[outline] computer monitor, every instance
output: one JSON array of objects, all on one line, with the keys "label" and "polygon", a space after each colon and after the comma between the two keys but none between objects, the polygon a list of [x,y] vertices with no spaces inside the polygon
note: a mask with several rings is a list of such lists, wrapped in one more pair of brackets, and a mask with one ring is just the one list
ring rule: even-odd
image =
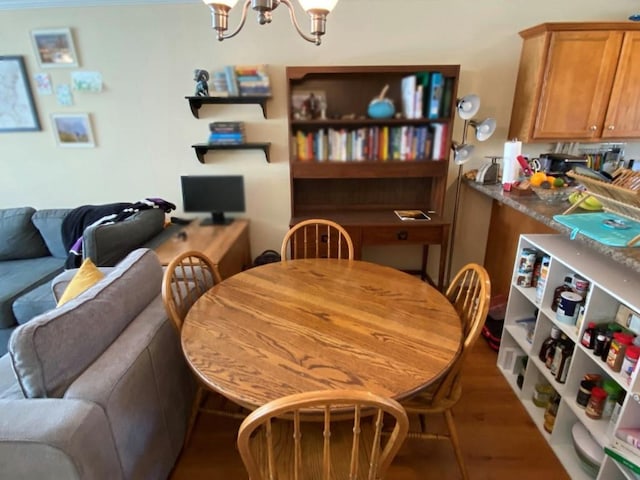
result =
[{"label": "computer monitor", "polygon": [[231,223],[234,219],[225,219],[225,212],[245,212],[244,184],[242,176],[181,176],[183,204],[184,211],[188,213],[199,213],[206,212],[211,214],[211,219],[207,218],[200,223],[203,225],[223,225]]}]

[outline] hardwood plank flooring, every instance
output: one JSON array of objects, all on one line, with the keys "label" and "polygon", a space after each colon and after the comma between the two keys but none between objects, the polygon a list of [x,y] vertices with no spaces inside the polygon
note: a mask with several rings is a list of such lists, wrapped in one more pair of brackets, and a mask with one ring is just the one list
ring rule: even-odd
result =
[{"label": "hardwood plank flooring", "polygon": [[[464,369],[464,391],[461,401],[454,410],[455,419],[466,464],[473,480],[499,480],[503,479],[536,480],[543,478],[558,480],[570,479],[496,366],[496,353],[489,348],[483,339],[479,339]],[[248,479],[235,446],[235,440],[240,421],[202,413],[198,420],[191,439],[176,464],[171,480],[225,480]],[[407,440],[391,467],[387,477],[390,480],[405,480],[453,479],[461,478],[450,444],[446,441]]]}]

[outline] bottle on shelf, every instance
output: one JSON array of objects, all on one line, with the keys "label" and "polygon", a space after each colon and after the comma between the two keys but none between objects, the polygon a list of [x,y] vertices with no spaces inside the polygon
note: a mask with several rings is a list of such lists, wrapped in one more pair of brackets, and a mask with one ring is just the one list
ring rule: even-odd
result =
[{"label": "bottle on shelf", "polygon": [[607,396],[607,392],[603,388],[598,386],[594,386],[592,390],[590,398],[585,410],[587,416],[593,419],[599,419],[602,417],[604,406]]},{"label": "bottle on shelf", "polygon": [[553,354],[553,358],[551,362],[550,369],[550,373],[555,377],[557,377],[562,361],[563,357],[566,355],[566,351],[569,347],[568,343],[569,343],[568,339],[565,334],[561,333],[560,337],[557,341],[555,345],[555,350]]},{"label": "bottle on shelf", "polygon": [[634,345],[630,345],[626,350],[624,360],[621,367],[621,373],[626,379],[627,383],[629,383],[633,372],[636,367],[638,360],[640,357],[640,347]]},{"label": "bottle on shelf", "polygon": [[568,339],[565,343],[561,353],[561,358],[555,378],[558,383],[565,384],[574,349],[574,345]]},{"label": "bottle on shelf", "polygon": [[551,308],[555,312],[556,312],[561,299],[561,292],[569,292],[573,290],[572,285],[573,280],[571,276],[565,276],[563,284],[555,288]]},{"label": "bottle on shelf", "polygon": [[595,345],[596,341],[596,322],[588,322],[587,327],[582,335],[582,339],[580,341],[584,347],[590,349],[588,350],[593,350],[593,346]]},{"label": "bottle on shelf", "polygon": [[560,334],[561,332],[559,328],[555,326],[552,326],[550,335],[542,344],[539,354],[539,359],[546,364],[550,349],[555,349],[555,345],[556,341],[560,338]]},{"label": "bottle on shelf", "polygon": [[595,382],[591,380],[583,379],[580,384],[576,399],[576,403],[582,408],[586,408],[590,398],[592,389],[595,385]]},{"label": "bottle on shelf", "polygon": [[556,393],[552,397],[545,411],[544,416],[544,420],[543,427],[548,433],[552,433],[554,426],[557,413],[561,397]]},{"label": "bottle on shelf", "polygon": [[605,335],[605,341],[600,356],[602,361],[606,362],[608,354],[613,337],[614,333],[621,331],[622,327],[616,323],[612,322],[601,326]]}]

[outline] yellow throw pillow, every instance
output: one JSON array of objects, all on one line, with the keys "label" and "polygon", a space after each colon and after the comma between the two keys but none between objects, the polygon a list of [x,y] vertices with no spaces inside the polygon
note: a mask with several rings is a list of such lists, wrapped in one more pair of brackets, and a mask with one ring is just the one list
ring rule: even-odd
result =
[{"label": "yellow throw pillow", "polygon": [[78,270],[65,290],[57,305],[59,307],[76,297],[95,284],[105,276],[88,257],[83,262],[81,266]]}]

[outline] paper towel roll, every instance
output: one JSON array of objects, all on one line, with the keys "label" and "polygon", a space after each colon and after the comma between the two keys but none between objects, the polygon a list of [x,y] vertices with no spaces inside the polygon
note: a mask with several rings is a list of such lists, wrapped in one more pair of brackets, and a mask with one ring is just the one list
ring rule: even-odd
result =
[{"label": "paper towel roll", "polygon": [[502,172],[502,183],[512,183],[518,180],[520,174],[519,171],[520,168],[516,158],[521,155],[522,143],[519,141],[507,141],[504,145]]}]

